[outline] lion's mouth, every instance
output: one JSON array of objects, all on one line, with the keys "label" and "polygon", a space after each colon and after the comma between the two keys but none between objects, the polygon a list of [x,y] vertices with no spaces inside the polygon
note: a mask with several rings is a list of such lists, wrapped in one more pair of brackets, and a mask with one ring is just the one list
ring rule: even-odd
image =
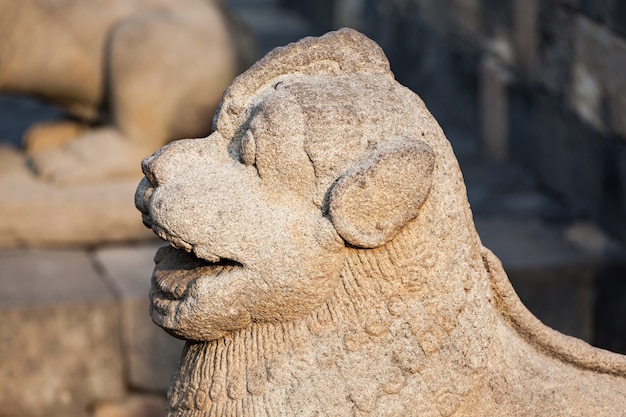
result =
[{"label": "lion's mouth", "polygon": [[209,261],[199,258],[192,253],[187,252],[185,249],[180,249],[170,246],[160,247],[155,256],[155,267],[152,278],[151,299],[163,298],[173,300],[182,298],[185,294],[190,283],[199,278],[203,278],[210,277],[215,278],[234,269],[242,267],[241,263],[228,259],[221,259],[216,257],[214,261]]},{"label": "lion's mouth", "polygon": [[196,279],[209,277],[216,278],[223,274],[244,266],[240,262],[230,259],[222,258],[212,253],[203,253],[201,258],[195,255],[197,248],[188,242],[172,233],[153,220],[149,213],[142,204],[138,204],[142,213],[143,223],[150,228],[162,239],[168,242],[170,246],[161,247],[154,256],[155,267],[152,277],[152,285],[150,296],[153,303],[160,303],[183,298],[190,284]]}]

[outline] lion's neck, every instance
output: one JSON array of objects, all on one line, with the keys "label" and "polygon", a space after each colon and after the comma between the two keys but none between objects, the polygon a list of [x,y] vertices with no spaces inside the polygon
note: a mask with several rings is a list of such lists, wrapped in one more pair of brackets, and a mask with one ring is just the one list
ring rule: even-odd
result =
[{"label": "lion's neck", "polygon": [[[345,369],[340,369],[338,361],[345,358],[344,352],[348,346],[354,351],[359,349],[368,340],[366,334],[359,337],[356,330],[359,314],[355,305],[338,301],[346,298],[347,285],[340,285],[333,297],[305,318],[287,323],[257,323],[245,329],[233,333],[222,339],[208,342],[188,342],[184,349],[178,374],[168,394],[170,416],[274,416],[295,415],[304,407],[318,406],[333,396],[332,391],[343,392],[347,389]],[[346,395],[334,401],[345,402]]]},{"label": "lion's neck", "polygon": [[199,416],[258,416],[261,409],[266,411],[264,415],[283,415],[279,408],[285,405],[276,402],[284,388],[292,383],[293,376],[286,365],[290,358],[287,353],[293,350],[297,344],[293,337],[303,332],[293,323],[285,326],[279,325],[259,324],[219,340],[208,342],[188,342],[184,349],[178,374],[168,394],[170,415]]},{"label": "lion's neck", "polygon": [[[414,252],[409,257],[403,254],[411,249],[391,246],[383,250],[360,252],[349,258],[335,293],[328,301],[303,319],[287,323],[256,324],[222,339],[210,342],[188,343],[184,351],[179,372],[169,394],[170,416],[259,416],[308,415],[307,411],[321,410],[323,415],[353,415],[355,408],[363,415],[380,415],[382,409],[398,409],[399,415],[416,413],[405,408],[420,404],[421,412],[449,413],[461,406],[463,398],[477,386],[487,359],[484,347],[489,341],[475,321],[476,312],[465,302],[480,292],[471,286],[476,277],[462,277],[458,283],[451,272],[437,264],[436,254]],[[423,271],[438,271],[434,276]],[[458,360],[450,361],[455,354]]]}]

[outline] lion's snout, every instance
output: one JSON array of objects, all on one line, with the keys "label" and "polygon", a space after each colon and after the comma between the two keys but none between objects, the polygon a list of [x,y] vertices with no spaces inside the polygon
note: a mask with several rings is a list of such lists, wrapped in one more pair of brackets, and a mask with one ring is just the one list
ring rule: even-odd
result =
[{"label": "lion's snout", "polygon": [[136,191],[135,196],[135,205],[137,209],[141,212],[144,220],[144,225],[146,222],[145,217],[149,215],[149,208],[150,198],[153,191],[153,188],[146,176],[140,182]]},{"label": "lion's snout", "polygon": [[158,170],[159,166],[156,162],[159,158],[162,153],[163,148],[148,157],[144,158],[141,163],[141,167],[142,171],[145,176],[144,178],[150,186],[156,188],[161,182],[160,180],[162,176],[161,174],[158,174]]},{"label": "lion's snout", "polygon": [[[143,159],[141,163],[141,167],[144,177],[139,184],[135,194],[135,206],[142,214],[143,221],[146,226],[150,228],[152,226],[150,217],[151,213],[151,198],[155,189],[167,183],[169,178],[178,175],[181,165],[180,154],[189,154],[184,152],[185,148],[196,147],[199,141],[193,140],[182,140],[171,143],[160,149],[150,156]],[[192,154],[198,155],[198,151]]]}]

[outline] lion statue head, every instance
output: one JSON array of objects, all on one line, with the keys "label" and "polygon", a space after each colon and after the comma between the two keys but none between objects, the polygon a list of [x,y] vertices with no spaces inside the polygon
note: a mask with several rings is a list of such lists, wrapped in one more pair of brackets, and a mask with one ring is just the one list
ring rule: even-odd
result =
[{"label": "lion statue head", "polygon": [[[226,92],[211,135],[205,139],[176,141],[143,161],[144,178],[137,193],[137,206],[144,214],[144,222],[178,249],[167,249],[159,255],[152,295],[152,316],[155,322],[180,338],[208,341],[255,322],[292,320],[304,316],[327,299],[337,286],[347,253],[383,246],[414,220],[432,189],[434,170],[459,180],[458,169],[446,167],[444,155],[452,153],[439,127],[416,94],[395,82],[381,48],[355,31],[344,30],[322,38],[302,41],[317,46],[306,56],[299,55],[302,43],[274,51],[235,81]],[[171,265],[174,258],[188,266],[182,269]]]}]

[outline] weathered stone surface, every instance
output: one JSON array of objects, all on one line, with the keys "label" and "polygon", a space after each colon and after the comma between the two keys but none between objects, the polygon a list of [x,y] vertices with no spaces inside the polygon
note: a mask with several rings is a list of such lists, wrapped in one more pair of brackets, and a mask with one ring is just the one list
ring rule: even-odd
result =
[{"label": "weathered stone surface", "polygon": [[171,337],[152,322],[149,313],[149,301],[147,296],[151,285],[146,278],[154,268],[154,255],[157,249],[157,245],[146,245],[148,246],[108,248],[98,250],[95,254],[95,258],[102,267],[104,272],[112,281],[119,299],[125,362],[127,382],[131,387],[143,391],[166,391],[180,358],[180,352],[183,346],[182,342]]},{"label": "weathered stone surface", "polygon": [[135,202],[154,231],[174,246],[157,252],[151,297],[151,317],[171,334],[190,340],[184,349],[181,367],[169,393],[169,416],[323,415],[343,416],[472,415],[620,415],[626,398],[626,357],[603,351],[549,329],[530,314],[516,296],[498,259],[482,245],[475,230],[459,167],[443,132],[417,96],[396,82],[380,47],[353,30],[344,30],[276,49],[234,81],[225,94],[214,133],[206,139],[174,142],[143,161],[146,178],[139,184]]},{"label": "weathered stone surface", "polygon": [[0,408],[3,416],[12,417],[83,415],[94,401],[119,398],[124,390],[119,323],[119,319],[113,295],[104,283],[96,274],[86,253],[75,251],[5,251],[0,254],[0,348],[2,363],[0,367]]}]

